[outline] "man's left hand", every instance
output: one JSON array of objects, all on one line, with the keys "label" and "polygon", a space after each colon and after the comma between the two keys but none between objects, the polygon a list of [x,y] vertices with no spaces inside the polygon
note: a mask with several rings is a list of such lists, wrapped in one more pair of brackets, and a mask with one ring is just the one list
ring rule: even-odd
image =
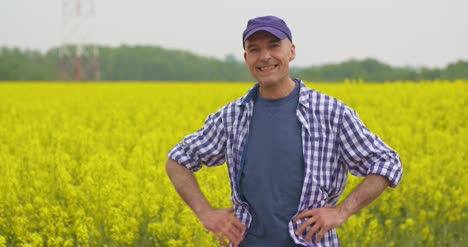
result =
[{"label": "man's left hand", "polygon": [[307,234],[305,240],[310,241],[313,235],[317,233],[315,241],[317,244],[321,241],[327,231],[336,228],[342,224],[346,221],[347,217],[339,208],[330,206],[331,205],[325,205],[325,207],[305,211],[296,216],[293,220],[295,221],[299,220],[303,218],[307,218],[306,220],[295,232],[297,236],[301,235],[309,225],[311,228]]}]

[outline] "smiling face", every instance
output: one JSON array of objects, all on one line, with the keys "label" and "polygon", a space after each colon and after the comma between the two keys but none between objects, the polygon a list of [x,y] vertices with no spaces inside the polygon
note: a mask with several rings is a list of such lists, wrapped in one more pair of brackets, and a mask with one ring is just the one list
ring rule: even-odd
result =
[{"label": "smiling face", "polygon": [[263,31],[259,31],[248,38],[245,42],[245,49],[244,56],[245,62],[250,71],[251,75],[259,82],[261,88],[280,88],[290,84],[291,80],[289,74],[289,62],[295,58],[295,47],[288,38],[280,40],[268,32]]}]

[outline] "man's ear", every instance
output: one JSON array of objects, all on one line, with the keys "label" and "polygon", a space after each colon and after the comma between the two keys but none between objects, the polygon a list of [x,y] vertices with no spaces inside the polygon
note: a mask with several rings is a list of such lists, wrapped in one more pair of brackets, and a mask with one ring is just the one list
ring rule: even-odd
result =
[{"label": "man's ear", "polygon": [[244,53],[244,61],[247,62],[247,56],[245,50]]},{"label": "man's ear", "polygon": [[293,61],[294,60],[296,56],[295,49],[295,45],[293,44],[291,44],[290,57],[289,61]]}]

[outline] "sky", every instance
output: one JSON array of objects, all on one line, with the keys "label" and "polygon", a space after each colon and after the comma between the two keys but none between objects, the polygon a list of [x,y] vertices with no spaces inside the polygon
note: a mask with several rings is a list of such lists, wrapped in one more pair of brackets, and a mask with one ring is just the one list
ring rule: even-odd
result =
[{"label": "sky", "polygon": [[[432,68],[441,68],[458,60],[468,60],[468,0],[291,0],[287,1],[269,0],[107,0],[94,0],[95,17],[82,20],[78,26],[72,27],[78,23],[63,17],[62,8],[63,2],[72,2],[76,0],[0,0],[0,46],[15,47],[43,51],[58,46],[76,37],[70,30],[77,30],[85,35],[78,39],[98,44],[115,47],[123,44],[130,45],[152,45],[172,49],[180,49],[193,52],[199,55],[224,59],[229,53],[243,61],[242,33],[249,19],[259,16],[274,15],[284,19],[292,31],[293,41],[296,47],[296,58],[291,64],[297,66],[307,66],[341,62],[351,59],[375,58],[385,63],[395,66],[422,66]],[[85,3],[93,0],[80,0]]]}]

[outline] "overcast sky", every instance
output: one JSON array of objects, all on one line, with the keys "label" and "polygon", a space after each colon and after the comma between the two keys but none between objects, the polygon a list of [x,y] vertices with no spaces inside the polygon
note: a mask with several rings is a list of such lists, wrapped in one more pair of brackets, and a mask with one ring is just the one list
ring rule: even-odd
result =
[{"label": "overcast sky", "polygon": [[[228,0],[94,0],[96,15],[95,20],[87,23],[94,23],[95,32],[89,32],[87,39],[102,45],[118,46],[122,44],[135,45],[156,45],[168,48],[184,49],[201,55],[222,58],[229,54],[234,54],[238,59],[242,59],[243,51],[241,41],[241,35],[248,20],[253,17],[265,15],[275,15],[284,19],[292,30],[297,56],[293,64],[297,66],[315,65],[340,62],[352,58],[360,59],[368,57],[376,58],[386,63],[397,66],[407,65],[433,67],[443,67],[460,59],[468,60],[468,0],[462,0],[282,0]],[[37,49],[43,51],[58,45],[71,37],[63,35],[68,26],[62,24],[62,0],[0,0],[0,46],[10,46]]]}]

